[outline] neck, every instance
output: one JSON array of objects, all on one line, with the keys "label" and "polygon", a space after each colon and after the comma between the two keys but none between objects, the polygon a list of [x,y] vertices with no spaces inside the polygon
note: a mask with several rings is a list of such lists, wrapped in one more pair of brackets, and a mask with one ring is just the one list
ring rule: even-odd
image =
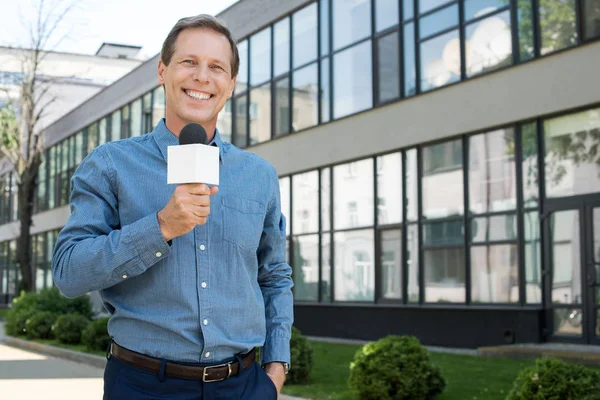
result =
[{"label": "neck", "polygon": [[[167,117],[165,119],[165,123],[167,128],[174,136],[179,137],[179,135],[184,126],[192,122],[187,122]],[[207,135],[207,139],[209,143],[213,140],[215,134],[216,126],[216,121],[211,123],[201,122],[195,122],[202,126],[205,130]]]}]

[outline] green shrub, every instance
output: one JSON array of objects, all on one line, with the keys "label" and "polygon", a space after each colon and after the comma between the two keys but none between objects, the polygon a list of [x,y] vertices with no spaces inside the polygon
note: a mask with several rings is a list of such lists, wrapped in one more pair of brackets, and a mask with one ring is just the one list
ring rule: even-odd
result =
[{"label": "green shrub", "polygon": [[108,317],[105,317],[92,321],[82,333],[82,343],[85,344],[88,349],[91,350],[105,351],[107,349],[111,339],[108,333],[107,324],[109,319]]},{"label": "green shrub", "polygon": [[54,336],[59,342],[67,344],[77,344],[81,343],[82,332],[87,327],[90,322],[85,316],[76,313],[59,316],[57,319],[53,327]]},{"label": "green shrub", "polygon": [[13,305],[6,315],[5,324],[5,331],[7,335],[16,336],[25,336],[25,322],[36,313],[38,302],[38,295],[35,293],[31,293],[21,292],[21,294],[13,300]]},{"label": "green shrub", "polygon": [[25,325],[25,329],[27,338],[32,339],[48,339],[52,337],[52,327],[56,321],[57,315],[50,312],[44,311],[42,312],[37,312],[26,321]]},{"label": "green shrub", "polygon": [[374,342],[368,343],[356,352],[354,359],[350,365],[349,387],[358,392],[359,399],[364,400],[425,400],[432,399],[444,389],[445,381],[438,368],[432,365],[427,351],[414,336],[389,336]]},{"label": "green shrub", "polygon": [[80,296],[74,299],[69,299],[63,296],[56,287],[43,289],[39,292],[38,305],[38,309],[41,311],[47,311],[62,315],[77,313],[91,320],[93,314],[90,298],[86,295]]},{"label": "green shrub", "polygon": [[569,364],[560,360],[549,358],[537,359],[535,367],[526,368],[519,372],[512,389],[508,396],[507,400],[600,400],[600,372],[580,365]]},{"label": "green shrub", "polygon": [[292,332],[290,344],[291,362],[291,368],[286,378],[286,383],[293,384],[304,384],[308,383],[313,363],[312,350],[308,341],[296,327],[292,327]]}]

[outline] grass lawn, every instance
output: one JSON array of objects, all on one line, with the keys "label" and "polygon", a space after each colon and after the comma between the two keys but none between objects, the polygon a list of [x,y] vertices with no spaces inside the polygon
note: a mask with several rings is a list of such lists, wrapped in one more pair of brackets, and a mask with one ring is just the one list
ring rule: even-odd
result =
[{"label": "grass lawn", "polygon": [[[534,365],[534,360],[490,359],[441,353],[431,353],[432,362],[440,368],[443,376],[446,380],[446,387],[444,391],[436,400],[504,400],[513,383],[519,370],[524,367]],[[314,399],[356,400],[357,396],[346,386],[349,373],[349,364],[359,346],[354,345],[334,344],[318,342],[311,342],[313,349],[313,367],[310,384],[305,386],[288,385],[284,387],[283,393]]]}]

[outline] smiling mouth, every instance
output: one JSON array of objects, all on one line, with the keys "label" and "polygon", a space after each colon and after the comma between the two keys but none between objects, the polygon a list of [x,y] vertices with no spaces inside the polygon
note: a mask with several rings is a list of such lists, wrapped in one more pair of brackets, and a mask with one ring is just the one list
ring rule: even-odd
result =
[{"label": "smiling mouth", "polygon": [[206,100],[210,99],[215,96],[212,94],[194,91],[190,90],[184,90],[186,89],[182,90],[190,97],[197,100]]}]

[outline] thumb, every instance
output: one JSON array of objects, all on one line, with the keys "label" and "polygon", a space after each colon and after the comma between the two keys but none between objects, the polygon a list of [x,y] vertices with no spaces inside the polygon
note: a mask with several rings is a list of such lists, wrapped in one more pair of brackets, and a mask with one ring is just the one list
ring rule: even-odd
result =
[{"label": "thumb", "polygon": [[210,194],[211,196],[215,194],[219,191],[219,188],[216,186],[212,186],[214,187],[210,187]]}]

